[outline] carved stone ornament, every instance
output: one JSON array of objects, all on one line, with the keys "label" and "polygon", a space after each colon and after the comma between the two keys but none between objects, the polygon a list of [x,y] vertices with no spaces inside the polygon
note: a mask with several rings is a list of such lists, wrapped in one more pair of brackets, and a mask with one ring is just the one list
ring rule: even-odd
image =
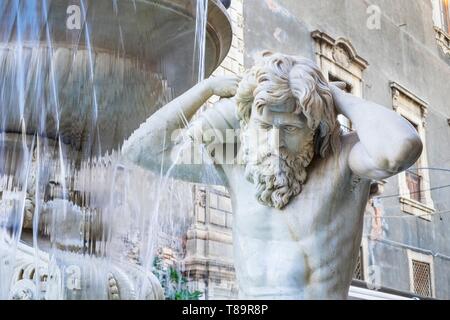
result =
[{"label": "carved stone ornament", "polygon": [[351,64],[351,58],[349,54],[346,49],[342,46],[341,45],[338,45],[334,46],[332,55],[335,61],[335,62],[339,64],[345,68],[348,68]]}]

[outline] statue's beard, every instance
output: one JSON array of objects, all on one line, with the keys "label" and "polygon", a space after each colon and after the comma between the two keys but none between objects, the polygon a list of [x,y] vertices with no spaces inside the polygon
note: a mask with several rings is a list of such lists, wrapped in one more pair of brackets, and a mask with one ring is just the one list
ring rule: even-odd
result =
[{"label": "statue's beard", "polygon": [[245,175],[246,179],[256,185],[256,198],[261,204],[279,209],[284,208],[290,201],[294,197],[301,193],[307,178],[307,168],[313,159],[314,151],[312,143],[298,154],[293,154],[284,148],[280,148],[277,156],[271,155],[268,152],[261,155],[256,155],[256,161],[247,161],[251,156],[251,152],[247,146],[243,145],[245,167]]}]

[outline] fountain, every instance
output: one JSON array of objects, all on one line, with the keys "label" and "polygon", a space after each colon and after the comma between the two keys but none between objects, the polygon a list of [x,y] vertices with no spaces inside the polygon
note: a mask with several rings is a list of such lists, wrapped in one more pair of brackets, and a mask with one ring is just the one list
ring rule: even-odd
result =
[{"label": "fountain", "polygon": [[[0,3],[0,106],[0,299],[163,299],[163,291],[157,278],[150,272],[158,241],[166,234],[183,233],[173,225],[173,218],[189,209],[189,201],[185,196],[186,186],[165,181],[142,169],[124,164],[118,152],[124,140],[146,119],[162,106],[181,94],[215,69],[225,57],[231,44],[231,24],[225,8],[218,0],[47,0],[29,1],[5,0]],[[168,207],[163,198],[181,197],[182,197]],[[169,213],[167,217],[160,218],[159,212]],[[162,183],[168,192],[161,195]]]}]

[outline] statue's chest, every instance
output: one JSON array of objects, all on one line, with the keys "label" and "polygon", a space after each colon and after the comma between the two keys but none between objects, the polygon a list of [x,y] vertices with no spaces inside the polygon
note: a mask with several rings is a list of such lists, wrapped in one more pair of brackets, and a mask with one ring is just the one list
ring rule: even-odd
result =
[{"label": "statue's chest", "polygon": [[365,183],[352,174],[350,170],[338,163],[328,163],[316,167],[311,170],[307,181],[303,186],[302,193],[292,198],[287,206],[281,210],[265,206],[258,202],[255,195],[256,187],[245,179],[243,170],[235,173],[232,182],[231,194],[233,203],[234,227],[242,234],[258,238],[269,238],[282,241],[287,240],[301,241],[313,234],[336,229],[342,224],[342,219],[351,219],[351,215],[359,215],[358,203],[363,202],[365,197],[360,186]]}]

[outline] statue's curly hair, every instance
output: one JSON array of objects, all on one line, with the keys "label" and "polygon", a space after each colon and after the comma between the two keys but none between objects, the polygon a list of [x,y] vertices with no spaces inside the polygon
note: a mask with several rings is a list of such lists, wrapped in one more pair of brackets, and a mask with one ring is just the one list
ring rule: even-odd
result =
[{"label": "statue's curly hair", "polygon": [[340,126],[337,118],[337,114],[329,85],[320,70],[314,62],[306,58],[265,51],[259,54],[259,58],[254,66],[245,73],[239,85],[236,96],[237,104],[237,115],[241,123],[241,128],[245,129],[249,121],[253,104],[258,109],[263,107],[267,104],[281,104],[291,97],[295,98],[296,106],[294,113],[299,114],[303,113],[307,120],[308,127],[315,131],[315,153],[324,158],[330,150],[337,152],[340,147]]}]

